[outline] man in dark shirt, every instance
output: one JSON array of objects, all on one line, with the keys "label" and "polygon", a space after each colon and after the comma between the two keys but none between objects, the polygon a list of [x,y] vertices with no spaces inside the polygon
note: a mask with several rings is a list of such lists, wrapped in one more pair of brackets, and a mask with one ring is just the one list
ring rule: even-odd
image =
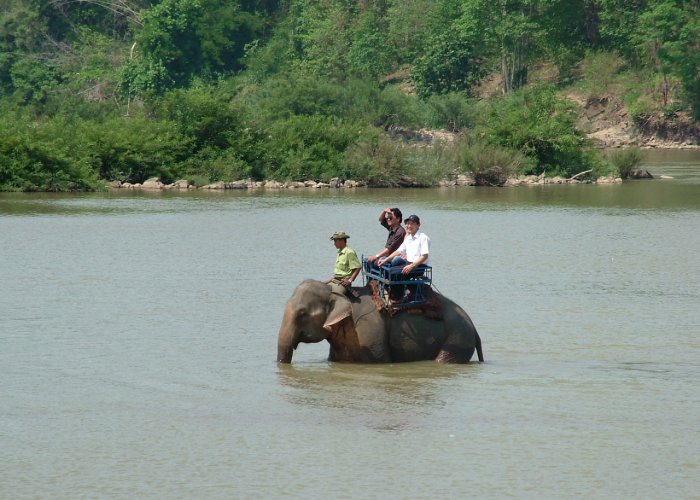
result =
[{"label": "man in dark shirt", "polygon": [[402,244],[406,234],[403,226],[402,228],[402,213],[399,208],[385,208],[379,215],[379,221],[381,225],[389,231],[385,246],[380,252],[375,255],[368,257],[367,260],[370,266],[377,267],[375,262],[378,258],[387,256],[393,253]]}]

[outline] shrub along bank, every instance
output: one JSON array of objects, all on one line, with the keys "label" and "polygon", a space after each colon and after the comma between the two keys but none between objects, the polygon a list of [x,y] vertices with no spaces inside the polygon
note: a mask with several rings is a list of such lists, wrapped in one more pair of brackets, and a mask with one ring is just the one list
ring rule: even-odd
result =
[{"label": "shrub along bank", "polygon": [[[156,176],[166,183],[185,178],[197,185],[242,179],[288,181],[328,181],[334,178],[359,180],[373,186],[393,186],[405,184],[407,178],[420,185],[433,185],[450,176],[467,173],[481,184],[500,185],[510,176],[521,174],[572,176],[586,170],[590,178],[617,172],[615,165],[598,156],[575,125],[576,115],[571,103],[558,96],[554,87],[547,85],[532,86],[495,101],[466,100],[447,95],[424,100],[403,93],[392,87],[380,89],[359,80],[334,84],[301,79],[291,84],[271,81],[264,85],[244,85],[231,93],[232,80],[215,86],[199,86],[171,91],[147,105],[132,106],[128,116],[104,110],[104,104],[82,102],[66,111],[65,107],[39,118],[26,108],[4,108],[0,118],[0,190],[43,191],[96,190],[110,181],[139,183]],[[454,140],[425,142],[421,137],[392,133],[397,129],[449,128],[459,121],[462,125]]]},{"label": "shrub along bank", "polygon": [[[15,0],[0,2],[0,190],[95,190],[112,181],[139,183],[156,176],[166,183],[185,178],[199,185],[244,179],[300,182],[352,178],[377,186],[413,184],[432,185],[443,179],[465,174],[482,184],[499,185],[514,174],[583,179],[633,171],[634,153],[607,160],[590,147],[569,96],[590,103],[622,102],[629,116],[619,121],[698,144],[697,121],[700,117],[698,3],[678,1],[603,1],[573,0],[486,2],[479,0],[387,0],[382,2],[242,0],[106,0],[58,1]],[[422,130],[445,130],[456,135],[454,140],[426,143]]]}]

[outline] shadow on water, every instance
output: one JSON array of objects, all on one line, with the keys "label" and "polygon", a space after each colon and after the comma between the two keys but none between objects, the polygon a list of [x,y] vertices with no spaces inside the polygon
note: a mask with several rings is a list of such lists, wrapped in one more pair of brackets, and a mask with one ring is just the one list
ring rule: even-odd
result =
[{"label": "shadow on water", "polygon": [[475,363],[464,365],[448,365],[427,361],[410,363],[378,365],[331,363],[279,365],[278,379],[283,390],[283,399],[303,410],[316,415],[322,420],[330,413],[337,418],[352,421],[357,419],[359,424],[379,430],[395,431],[427,425],[426,418],[447,405],[455,382],[460,378],[472,376],[480,366]]}]

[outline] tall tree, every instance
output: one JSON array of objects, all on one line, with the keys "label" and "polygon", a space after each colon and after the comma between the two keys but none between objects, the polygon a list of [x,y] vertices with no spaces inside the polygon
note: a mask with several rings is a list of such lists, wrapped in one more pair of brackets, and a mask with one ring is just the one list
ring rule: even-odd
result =
[{"label": "tall tree", "polygon": [[172,86],[185,86],[195,76],[209,77],[241,70],[245,46],[260,35],[264,25],[263,18],[257,14],[244,11],[241,7],[240,1],[210,0],[206,4],[200,0],[163,0],[141,14],[142,28],[136,32],[136,51],[125,73],[125,83],[130,92],[141,93],[145,91],[161,92]]},{"label": "tall tree", "polygon": [[441,3],[434,0],[390,0],[386,15],[387,25],[387,39],[397,57],[397,64],[409,63],[422,54],[429,46],[428,38],[435,33],[431,24],[431,13],[439,7]]},{"label": "tall tree", "polygon": [[672,74],[676,75],[682,83],[694,112],[696,119],[700,119],[700,0],[665,0],[654,3],[649,10],[640,16],[638,29],[632,38],[638,48],[647,56],[649,64],[663,75],[662,91],[665,105],[667,104],[669,91],[668,76]]},{"label": "tall tree", "polygon": [[506,94],[526,84],[529,65],[534,56],[535,43],[538,37],[539,29],[535,19],[538,0],[464,0],[462,4],[462,13],[455,25],[460,32],[472,39],[482,39],[480,55],[497,59],[501,72],[503,89]]},{"label": "tall tree", "polygon": [[615,50],[630,60],[635,60],[637,53],[632,39],[637,30],[640,16],[652,1],[648,0],[594,0],[595,7],[598,20],[598,39],[600,43],[600,48]]},{"label": "tall tree", "polygon": [[316,75],[329,76],[338,76],[345,75],[348,69],[347,56],[352,43],[351,27],[354,25],[357,14],[354,3],[340,0],[306,0],[293,2],[290,12],[293,21],[291,27],[290,40],[295,52],[296,64],[303,70]]}]

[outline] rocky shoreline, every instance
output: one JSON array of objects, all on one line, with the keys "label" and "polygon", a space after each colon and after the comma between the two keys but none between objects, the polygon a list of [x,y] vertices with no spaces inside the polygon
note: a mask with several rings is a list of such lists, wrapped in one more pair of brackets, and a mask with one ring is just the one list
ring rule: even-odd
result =
[{"label": "rocky shoreline", "polygon": [[[212,191],[262,189],[341,189],[369,187],[388,187],[371,185],[364,181],[332,179],[328,182],[304,181],[290,181],[282,182],[271,180],[266,181],[242,180],[231,182],[218,182],[198,187],[187,180],[183,179],[170,184],[164,184],[159,178],[152,178],[142,183],[133,183],[113,181],[108,184],[109,189],[154,190],[207,190]],[[547,185],[576,184],[612,184],[624,182],[622,178],[611,176],[600,177],[595,180],[580,180],[576,178],[548,177],[542,175],[524,175],[508,178],[504,186],[524,186]],[[442,180],[435,184],[428,184],[416,182],[408,178],[401,179],[394,187],[448,187],[477,186],[476,181],[472,177],[465,175],[458,175],[451,179]],[[634,179],[650,179],[654,178],[665,179],[672,178],[668,176],[661,176],[655,177],[646,170],[639,170],[634,174]]]}]

